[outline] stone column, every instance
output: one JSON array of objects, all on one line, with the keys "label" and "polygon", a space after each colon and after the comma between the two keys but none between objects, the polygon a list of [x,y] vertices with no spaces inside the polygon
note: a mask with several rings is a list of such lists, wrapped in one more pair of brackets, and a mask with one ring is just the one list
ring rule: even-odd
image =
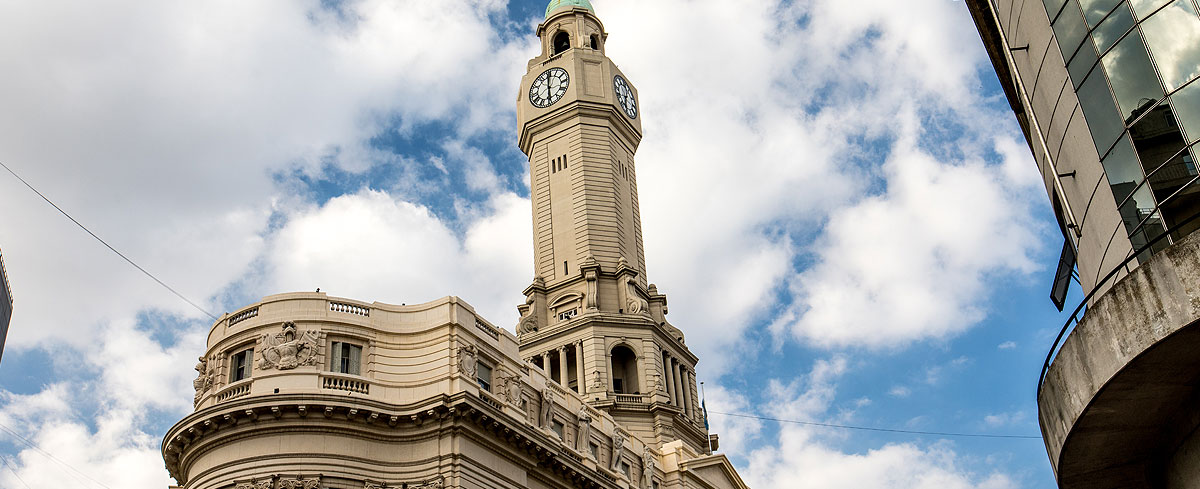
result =
[{"label": "stone column", "polygon": [[692,394],[692,403],[693,419],[702,424],[703,418],[699,403],[697,387],[697,378],[694,371],[689,371],[690,381],[690,387]]},{"label": "stone column", "polygon": [[675,398],[675,392],[673,376],[671,372],[673,360],[667,353],[663,360],[663,376],[665,380],[669,403],[673,405],[676,403]]},{"label": "stone column", "polygon": [[576,377],[577,383],[577,387],[576,391],[582,396],[586,391],[585,386],[585,367],[583,359],[583,341],[578,341],[574,344],[576,355],[576,361],[577,373]]},{"label": "stone column", "polygon": [[559,363],[560,369],[559,381],[560,385],[567,389],[568,383],[567,377],[568,371],[568,366],[566,353],[567,347],[565,345],[558,348]]},{"label": "stone column", "polygon": [[684,406],[683,390],[681,370],[683,366],[678,362],[673,362],[673,366],[672,373],[675,378],[676,398],[677,402],[676,406],[683,408]]},{"label": "stone column", "polygon": [[694,402],[693,395],[691,391],[691,370],[685,367],[683,371],[685,382],[684,387],[685,401],[686,399],[685,414],[691,419],[695,420]]}]

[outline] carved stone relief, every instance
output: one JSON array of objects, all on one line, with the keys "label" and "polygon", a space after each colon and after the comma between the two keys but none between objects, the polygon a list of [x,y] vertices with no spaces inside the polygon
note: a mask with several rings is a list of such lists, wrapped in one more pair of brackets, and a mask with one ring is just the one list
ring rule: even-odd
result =
[{"label": "carved stone relief", "polygon": [[477,367],[477,351],[475,345],[465,344],[458,348],[457,357],[458,368],[461,373],[473,379],[476,373]]},{"label": "carved stone relief", "polygon": [[600,370],[595,370],[593,374],[593,382],[591,386],[591,392],[605,392],[607,387],[606,383],[600,374]]},{"label": "carved stone relief", "polygon": [[317,330],[310,330],[298,335],[294,322],[288,321],[283,324],[282,332],[274,334],[266,334],[262,336],[260,342],[262,346],[262,360],[259,367],[263,369],[277,368],[281,370],[293,369],[303,365],[313,365],[317,364],[318,338]]},{"label": "carved stone relief", "polygon": [[280,479],[276,485],[276,489],[320,489],[320,476],[316,478],[298,478]]},{"label": "carved stone relief", "polygon": [[497,384],[499,396],[505,401],[519,408],[523,400],[522,395],[521,379],[518,375],[511,373],[506,370],[501,370],[499,375]]},{"label": "carved stone relief", "polygon": [[414,483],[395,483],[389,484],[369,482],[371,481],[364,482],[364,489],[399,489],[403,488],[412,489],[444,489],[444,479],[440,476],[437,477]]}]

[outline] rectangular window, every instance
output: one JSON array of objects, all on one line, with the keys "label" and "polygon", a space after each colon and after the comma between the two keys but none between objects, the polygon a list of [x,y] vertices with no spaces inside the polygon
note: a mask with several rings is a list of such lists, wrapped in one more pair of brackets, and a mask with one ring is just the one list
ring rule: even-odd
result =
[{"label": "rectangular window", "polygon": [[333,372],[355,375],[360,375],[361,369],[361,361],[362,347],[355,344],[335,341],[331,343],[331,360],[330,365]]},{"label": "rectangular window", "polygon": [[253,354],[253,347],[236,353],[231,356],[231,366],[230,383],[235,382],[251,377]]},{"label": "rectangular window", "polygon": [[477,382],[480,388],[485,391],[491,392],[492,376],[492,368],[488,365],[480,361],[477,361],[476,372]]},{"label": "rectangular window", "polygon": [[551,424],[552,431],[557,434],[560,439],[565,441],[565,426],[561,421],[554,420]]},{"label": "rectangular window", "polygon": [[631,479],[631,467],[629,463],[622,461],[621,464],[621,470],[624,474],[627,479]]},{"label": "rectangular window", "polygon": [[598,460],[599,456],[599,445],[593,442],[589,442],[589,450],[591,455],[593,459]]},{"label": "rectangular window", "polygon": [[574,317],[578,314],[578,308],[574,308],[569,310],[558,313],[558,321],[565,321],[570,319]]}]

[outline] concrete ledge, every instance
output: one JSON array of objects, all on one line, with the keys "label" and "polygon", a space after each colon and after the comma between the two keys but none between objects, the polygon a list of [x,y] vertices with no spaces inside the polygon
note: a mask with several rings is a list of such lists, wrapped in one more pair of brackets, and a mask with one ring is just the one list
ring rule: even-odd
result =
[{"label": "concrete ledge", "polygon": [[1181,436],[1195,429],[1188,420],[1196,409],[1190,402],[1200,385],[1200,324],[1200,233],[1195,233],[1160,253],[1121,280],[1096,301],[1073,332],[1069,335],[1051,366],[1038,399],[1040,428],[1061,488],[1163,487],[1163,460],[1171,458]]}]

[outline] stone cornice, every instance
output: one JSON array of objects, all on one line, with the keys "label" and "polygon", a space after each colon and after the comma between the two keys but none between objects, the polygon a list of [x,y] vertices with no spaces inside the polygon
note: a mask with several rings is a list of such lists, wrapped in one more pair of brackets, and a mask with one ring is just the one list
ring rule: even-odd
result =
[{"label": "stone cornice", "polygon": [[[619,476],[598,465],[579,454],[548,432],[530,425],[526,420],[515,419],[483,398],[469,393],[460,393],[435,397],[409,404],[399,405],[367,399],[350,399],[325,395],[277,395],[234,401],[203,409],[183,419],[168,431],[161,449],[169,474],[186,486],[181,463],[195,451],[205,449],[206,440],[220,435],[220,431],[235,427],[243,423],[255,423],[255,430],[237,435],[243,437],[252,437],[271,433],[268,424],[285,420],[306,419],[311,430],[353,429],[359,437],[365,433],[418,427],[430,421],[460,420],[472,423],[501,442],[532,457],[537,465],[565,477],[580,489],[617,489],[622,487],[616,483]],[[293,432],[298,428],[292,423],[279,428]]]},{"label": "stone cornice", "polygon": [[632,145],[629,153],[634,153],[640,142],[642,136],[633,124],[618,110],[616,106],[609,103],[605,103],[576,100],[553,111],[534,118],[527,122],[520,128],[519,145],[526,154],[531,154],[533,143],[533,134],[539,133],[548,128],[561,123],[565,123],[574,118],[581,118],[581,124],[586,124],[586,118],[596,118],[608,120],[611,124],[607,126],[617,132],[619,136],[618,140],[627,142]]}]

